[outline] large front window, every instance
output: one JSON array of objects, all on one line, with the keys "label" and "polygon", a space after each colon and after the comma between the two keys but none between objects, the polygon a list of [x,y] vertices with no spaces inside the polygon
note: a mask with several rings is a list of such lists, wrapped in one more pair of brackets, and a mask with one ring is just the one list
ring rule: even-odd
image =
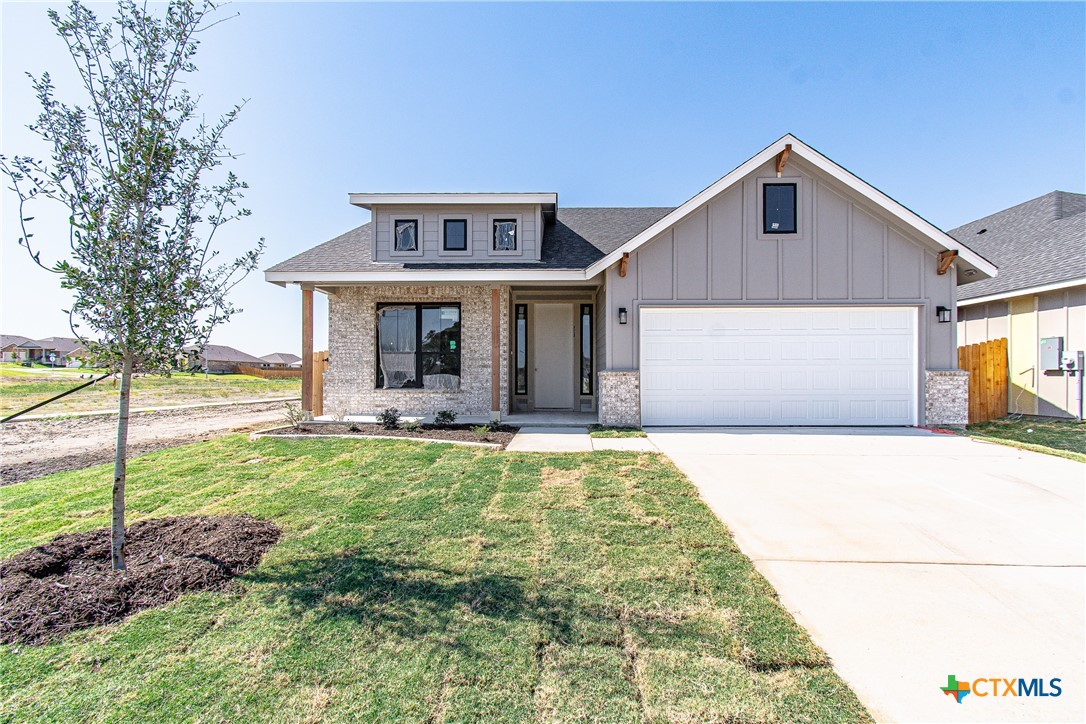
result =
[{"label": "large front window", "polygon": [[414,388],[433,389],[460,389],[460,305],[393,304],[381,304],[377,312],[378,351],[377,368],[377,388],[384,389]]}]

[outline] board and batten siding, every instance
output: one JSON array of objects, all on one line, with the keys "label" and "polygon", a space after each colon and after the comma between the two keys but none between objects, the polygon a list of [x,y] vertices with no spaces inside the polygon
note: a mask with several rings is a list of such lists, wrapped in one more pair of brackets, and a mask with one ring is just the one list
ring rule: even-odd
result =
[{"label": "board and batten siding", "polygon": [[[540,205],[478,206],[433,206],[421,207],[383,205],[372,208],[376,231],[374,246],[374,260],[401,263],[470,263],[492,261],[501,263],[538,261],[540,257],[539,232],[542,228],[542,211]],[[471,253],[442,253],[440,246],[440,219],[446,217],[471,216]],[[393,218],[419,218],[422,255],[392,255],[391,250],[391,224]],[[520,216],[519,238],[520,254],[491,254],[491,217]]]},{"label": "board and batten siding", "polygon": [[[725,306],[890,305],[919,307],[918,347],[920,375],[924,370],[957,369],[955,324],[935,322],[935,306],[955,307],[956,291],[954,271],[937,275],[937,254],[885,214],[857,198],[841,184],[793,156],[779,181],[799,179],[798,234],[788,237],[764,238],[758,226],[758,179],[777,181],[772,162],[763,166],[631,254],[625,278],[620,276],[617,263],[606,271],[607,363],[610,370],[637,369],[639,357],[639,307],[644,306],[690,306],[711,304]],[[629,310],[629,324],[618,325],[618,308]]]}]

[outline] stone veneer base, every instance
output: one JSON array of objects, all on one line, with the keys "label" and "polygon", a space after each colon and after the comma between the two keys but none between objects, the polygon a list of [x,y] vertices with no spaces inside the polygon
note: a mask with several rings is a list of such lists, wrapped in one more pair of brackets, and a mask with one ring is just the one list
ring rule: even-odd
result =
[{"label": "stone veneer base", "polygon": [[962,370],[928,370],[925,374],[925,425],[929,427],[943,426],[948,427],[964,427],[968,422],[968,385],[969,373]]},{"label": "stone veneer base", "polygon": [[599,382],[599,421],[600,425],[621,426],[641,426],[640,405],[640,371],[632,371],[602,371],[598,372]]}]

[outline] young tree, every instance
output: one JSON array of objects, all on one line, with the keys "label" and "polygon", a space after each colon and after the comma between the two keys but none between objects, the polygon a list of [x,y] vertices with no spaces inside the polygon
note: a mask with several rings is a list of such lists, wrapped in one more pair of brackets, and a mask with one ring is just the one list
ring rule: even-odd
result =
[{"label": "young tree", "polygon": [[[221,260],[212,243],[219,228],[250,213],[239,205],[246,184],[220,166],[233,158],[222,139],[242,108],[239,104],[211,124],[198,115],[198,98],[185,89],[185,80],[194,73],[199,32],[211,26],[212,2],[172,0],[159,16],[130,0],[121,1],[112,23],[102,22],[78,0],[73,0],[64,16],[51,9],[47,15],[66,46],[81,78],[80,105],[59,101],[49,73],[30,77],[42,111],[28,128],[47,144],[48,162],[26,156],[0,157],[0,167],[18,198],[23,237],[18,240],[38,265],[55,273],[74,300],[68,313],[72,329],[100,362],[120,374],[120,384],[112,509],[112,561],[114,570],[125,569],[124,501],[130,388],[133,370],[168,375],[186,344],[205,344],[212,328],[238,311],[227,300],[227,293],[255,268],[265,240],[232,261]],[[57,261],[45,262],[30,232],[29,207],[39,201],[63,208],[69,227],[68,249],[57,249]]]}]

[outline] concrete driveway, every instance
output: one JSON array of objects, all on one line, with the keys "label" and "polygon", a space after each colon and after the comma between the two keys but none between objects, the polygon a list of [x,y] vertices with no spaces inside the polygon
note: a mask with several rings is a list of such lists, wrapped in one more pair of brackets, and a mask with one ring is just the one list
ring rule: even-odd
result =
[{"label": "concrete driveway", "polygon": [[[833,659],[835,667],[879,720],[900,721],[1084,721],[1086,533],[1084,506],[1086,465],[1056,457],[914,429],[739,429],[649,428],[649,439],[685,472],[798,619]],[[1062,679],[1060,697],[991,695],[995,684],[986,682],[959,704],[941,691],[950,674],[958,680],[1032,678]]]}]

